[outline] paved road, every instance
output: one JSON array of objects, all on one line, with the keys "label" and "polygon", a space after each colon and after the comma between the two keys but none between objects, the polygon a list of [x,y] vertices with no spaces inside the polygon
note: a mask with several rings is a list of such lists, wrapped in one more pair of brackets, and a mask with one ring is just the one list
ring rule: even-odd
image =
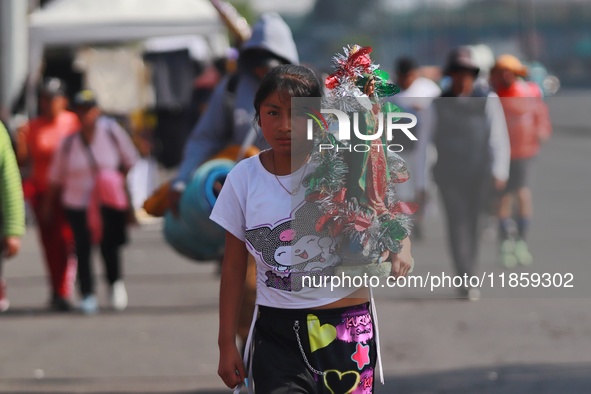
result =
[{"label": "paved road", "polygon": [[[454,292],[448,288],[431,294],[427,289],[380,289],[378,301],[386,386],[377,385],[377,393],[425,394],[431,393],[591,393],[591,261],[591,211],[588,206],[591,193],[591,131],[582,129],[586,123],[577,118],[576,127],[568,127],[573,116],[590,116],[582,110],[573,110],[571,105],[557,104],[553,110],[564,123],[539,157],[534,192],[536,211],[531,233],[531,245],[535,258],[534,266],[514,272],[558,273],[573,272],[575,288],[560,292],[552,289],[541,291],[511,291],[497,287],[483,289],[483,299],[476,303],[453,299]],[[25,239],[24,251],[19,258],[6,264],[6,272],[12,309],[0,317],[0,392],[9,393],[226,393],[216,375],[217,288],[218,281],[213,264],[196,265],[173,253],[162,241],[157,223],[134,230],[132,245],[126,250],[126,280],[130,297],[130,308],[121,314],[104,309],[97,317],[51,314],[46,311],[47,289],[33,227]],[[451,272],[439,213],[434,212],[428,220],[425,241],[413,244],[418,274]],[[483,240],[481,271],[498,275],[504,272],[496,265],[495,240],[490,235]],[[99,294],[101,304],[106,307],[105,286],[101,283]]]}]

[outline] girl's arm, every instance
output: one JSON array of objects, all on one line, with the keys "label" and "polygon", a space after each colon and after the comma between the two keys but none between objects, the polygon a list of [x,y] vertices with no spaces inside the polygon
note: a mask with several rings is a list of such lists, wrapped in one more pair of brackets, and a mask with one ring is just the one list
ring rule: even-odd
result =
[{"label": "girl's arm", "polygon": [[222,266],[220,290],[219,315],[219,327],[218,344],[220,351],[220,357],[218,369],[218,374],[229,388],[233,388],[241,383],[246,376],[245,369],[240,353],[236,345],[236,339],[238,316],[241,305],[246,275],[248,253],[245,243],[230,233],[226,231],[225,252]]},{"label": "girl's arm", "polygon": [[30,128],[28,123],[19,128],[16,135],[16,152],[17,160],[19,165],[25,165],[29,157],[29,146],[28,148]]}]

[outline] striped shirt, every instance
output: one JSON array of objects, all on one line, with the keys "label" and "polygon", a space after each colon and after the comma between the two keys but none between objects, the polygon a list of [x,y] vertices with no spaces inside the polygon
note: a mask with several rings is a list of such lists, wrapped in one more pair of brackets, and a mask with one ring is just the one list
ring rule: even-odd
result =
[{"label": "striped shirt", "polygon": [[9,135],[2,123],[0,123],[0,218],[2,221],[0,229],[0,234],[4,236],[20,236],[24,234],[25,230],[25,226],[24,203],[21,178]]}]

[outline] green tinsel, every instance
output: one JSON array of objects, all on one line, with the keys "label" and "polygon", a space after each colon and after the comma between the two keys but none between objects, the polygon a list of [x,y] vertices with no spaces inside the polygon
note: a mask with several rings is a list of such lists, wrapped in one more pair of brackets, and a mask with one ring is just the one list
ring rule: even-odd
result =
[{"label": "green tinsel", "polygon": [[321,141],[316,142],[312,157],[312,161],[317,164],[316,168],[306,180],[306,186],[309,188],[307,194],[318,192],[323,192],[329,194],[335,193],[344,187],[346,174],[348,173],[348,169],[340,154],[335,150],[323,150],[321,153],[319,147],[320,143],[327,144],[331,144],[336,147],[339,143],[333,135],[329,133],[324,133]]},{"label": "green tinsel", "polygon": [[396,85],[389,83],[376,83],[375,92],[377,96],[382,97],[388,97],[396,94],[400,92],[400,88]]}]

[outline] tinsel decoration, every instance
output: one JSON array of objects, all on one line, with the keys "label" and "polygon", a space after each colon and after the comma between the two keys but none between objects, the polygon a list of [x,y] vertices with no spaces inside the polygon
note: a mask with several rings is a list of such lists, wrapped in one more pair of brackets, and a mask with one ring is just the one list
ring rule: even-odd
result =
[{"label": "tinsel decoration", "polygon": [[[364,106],[355,99],[364,96],[364,87],[370,77],[375,81],[375,95],[379,98],[388,97],[397,94],[400,90],[396,85],[388,82],[389,76],[387,72],[379,69],[379,65],[374,64],[369,56],[372,51],[372,47],[362,47],[358,45],[352,45],[343,48],[343,54],[334,54],[332,61],[335,72],[327,77],[325,81],[325,85],[331,92],[330,96],[327,100],[331,108],[338,108],[346,112],[350,112],[362,110]],[[387,103],[394,107],[393,103]]]},{"label": "tinsel decoration", "polygon": [[[386,155],[389,178],[386,194],[383,198],[388,212],[379,215],[370,207],[362,205],[355,197],[347,198],[346,179],[349,170],[343,156],[343,149],[319,149],[321,144],[329,144],[335,147],[344,147],[346,143],[338,140],[330,131],[330,125],[324,125],[321,130],[315,133],[314,148],[311,159],[316,168],[306,179],[307,199],[318,204],[322,213],[316,224],[317,231],[328,230],[333,237],[343,237],[340,253],[343,258],[343,265],[340,269],[352,273],[359,271],[370,273],[390,273],[391,264],[377,260],[386,249],[393,253],[399,253],[401,249],[401,241],[409,235],[411,226],[409,215],[416,211],[416,204],[400,202],[396,195],[396,184],[404,182],[410,177],[403,159],[399,155],[390,152]],[[375,82],[374,103],[381,104],[378,99],[396,94],[399,90],[397,86],[388,82],[388,74],[378,69],[369,56],[371,48],[354,45],[344,48],[344,53],[335,55],[333,61],[336,71],[326,79],[325,84],[330,90],[330,97],[322,104],[329,108],[337,108],[345,111],[358,110],[369,110],[359,99],[364,97],[364,87],[371,75]],[[380,106],[382,112],[401,112],[401,108],[389,103]],[[328,118],[330,122],[334,122],[335,118]]]}]

